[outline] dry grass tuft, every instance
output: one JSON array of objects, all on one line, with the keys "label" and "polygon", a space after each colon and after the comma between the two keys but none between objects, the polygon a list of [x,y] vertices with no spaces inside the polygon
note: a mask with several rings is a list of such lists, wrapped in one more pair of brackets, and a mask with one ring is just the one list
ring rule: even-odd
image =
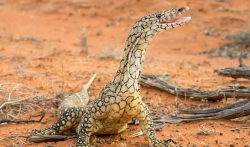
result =
[{"label": "dry grass tuft", "polygon": [[85,54],[87,57],[88,55],[87,41],[87,37],[86,30],[87,29],[83,28],[82,31],[80,38],[80,43],[81,49],[82,47],[81,53]]},{"label": "dry grass tuft", "polygon": [[121,50],[117,47],[109,50],[105,50],[99,57],[101,59],[110,59],[121,60],[122,58]]},{"label": "dry grass tuft", "polygon": [[218,48],[209,50],[203,52],[203,54],[208,54],[212,56],[219,56],[231,58],[240,58],[238,57],[246,58],[250,59],[250,32],[239,32],[241,33],[237,33],[230,36],[228,36],[225,38],[231,42],[229,43],[227,43]]},{"label": "dry grass tuft", "polygon": [[[25,122],[29,122],[32,117],[36,117],[41,115],[41,113],[43,114],[44,107],[45,107],[47,102],[56,99],[46,98],[45,95],[27,86],[17,83],[3,83],[1,84],[0,85],[0,124],[3,123],[12,123]],[[23,118],[27,119],[24,121],[20,121],[20,118],[25,119]],[[40,115],[36,114],[40,112]],[[39,110],[41,111],[36,111]]]},{"label": "dry grass tuft", "polygon": [[[214,127],[214,123],[207,123],[200,125],[200,127],[197,132],[197,135],[212,135],[216,134],[216,131]],[[208,125],[212,126],[210,127],[212,128],[205,127]]]}]

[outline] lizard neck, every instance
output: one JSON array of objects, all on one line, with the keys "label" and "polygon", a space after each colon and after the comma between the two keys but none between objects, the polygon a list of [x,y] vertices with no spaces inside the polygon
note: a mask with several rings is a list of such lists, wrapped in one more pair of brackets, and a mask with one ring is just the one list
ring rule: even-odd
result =
[{"label": "lizard neck", "polygon": [[147,49],[149,44],[157,33],[158,32],[151,31],[135,34],[133,34],[133,30],[131,30],[129,35],[126,41],[123,57],[120,63],[120,66],[118,70],[115,75],[114,79],[111,82],[117,85],[117,90],[122,92],[123,93],[128,92],[130,93],[139,92],[140,87],[139,84],[139,79],[141,74],[142,68],[144,61],[146,50]]}]

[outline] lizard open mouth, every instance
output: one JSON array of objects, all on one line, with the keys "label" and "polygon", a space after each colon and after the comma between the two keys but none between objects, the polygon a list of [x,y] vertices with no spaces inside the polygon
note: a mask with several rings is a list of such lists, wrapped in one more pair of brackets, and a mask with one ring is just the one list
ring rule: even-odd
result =
[{"label": "lizard open mouth", "polygon": [[191,19],[191,17],[182,17],[180,18],[173,18],[175,19],[165,21],[159,22],[160,24],[169,23],[177,23],[184,22]]}]

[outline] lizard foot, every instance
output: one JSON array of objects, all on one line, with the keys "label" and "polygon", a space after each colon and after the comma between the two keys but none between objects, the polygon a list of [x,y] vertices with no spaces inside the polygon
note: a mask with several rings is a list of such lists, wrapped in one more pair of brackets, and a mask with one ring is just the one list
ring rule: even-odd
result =
[{"label": "lizard foot", "polygon": [[167,139],[169,140],[156,140],[156,141],[152,143],[152,147],[177,147],[175,144],[177,143],[173,140],[171,139]]},{"label": "lizard foot", "polygon": [[34,129],[33,131],[32,129],[31,135],[56,135],[56,131],[54,129],[50,128],[46,128],[39,130]]}]

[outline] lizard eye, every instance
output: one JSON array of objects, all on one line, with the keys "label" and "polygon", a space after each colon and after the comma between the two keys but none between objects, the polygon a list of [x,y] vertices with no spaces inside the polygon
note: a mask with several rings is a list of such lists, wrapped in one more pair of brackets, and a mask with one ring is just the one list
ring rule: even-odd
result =
[{"label": "lizard eye", "polygon": [[158,19],[162,17],[160,16],[162,15],[158,14],[156,16]]}]

